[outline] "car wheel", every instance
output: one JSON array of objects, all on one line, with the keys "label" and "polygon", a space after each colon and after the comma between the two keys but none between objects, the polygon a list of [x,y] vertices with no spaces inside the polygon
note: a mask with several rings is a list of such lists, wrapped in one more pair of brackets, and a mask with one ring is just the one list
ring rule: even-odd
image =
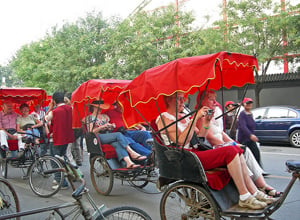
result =
[{"label": "car wheel", "polygon": [[290,139],[290,144],[295,147],[300,148],[300,130],[296,130],[294,131],[290,134],[289,141]]}]

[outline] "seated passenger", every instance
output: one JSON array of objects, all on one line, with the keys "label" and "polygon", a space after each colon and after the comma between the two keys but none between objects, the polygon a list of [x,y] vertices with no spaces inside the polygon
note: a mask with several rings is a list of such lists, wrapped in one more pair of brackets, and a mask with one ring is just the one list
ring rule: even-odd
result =
[{"label": "seated passenger", "polygon": [[[262,209],[275,200],[269,197],[265,194],[257,189],[255,185],[248,174],[248,172],[242,149],[233,146],[203,151],[199,151],[184,143],[187,136],[186,144],[191,140],[194,131],[198,132],[198,135],[205,136],[212,116],[206,118],[202,121],[203,123],[199,131],[196,127],[196,122],[208,113],[208,107],[205,106],[200,109],[195,117],[195,120],[191,120],[187,117],[177,122],[177,129],[175,124],[167,128],[168,136],[167,138],[166,131],[162,131],[161,135],[166,145],[177,142],[180,145],[186,150],[194,152],[201,162],[205,171],[220,167],[227,167],[228,171],[232,178],[236,186],[239,193],[239,206],[252,209]],[[184,107],[185,98],[183,93],[178,92],[170,96],[165,96],[166,112],[162,112],[162,119],[159,115],[156,121],[159,130],[166,126],[177,120],[176,117],[181,118],[186,114],[181,113]]]},{"label": "seated passenger", "polygon": [[[263,189],[271,196],[277,197],[281,195],[281,193],[276,191],[275,189],[267,184],[262,174],[264,172],[260,166],[257,162],[254,156],[249,148],[245,148],[244,153],[245,160],[247,165],[249,169],[249,174],[256,185],[259,189]],[[235,145],[239,147],[243,145],[238,144],[232,139],[223,131],[223,127],[219,125],[217,121],[214,118],[214,113],[209,117],[212,117],[208,126],[204,128],[207,130],[206,139],[213,148],[217,148],[226,145],[226,146],[231,145]],[[210,109],[214,111],[215,110],[216,104],[216,93],[213,91],[206,91],[201,104],[201,105],[206,106]],[[196,127],[200,129],[204,122],[206,116],[198,120]],[[197,97],[202,97],[203,93],[199,93],[201,94]]]},{"label": "seated passenger", "polygon": [[145,156],[142,156],[130,148],[129,143],[126,137],[122,133],[118,132],[112,132],[115,126],[115,125],[110,123],[110,118],[105,114],[101,114],[101,109],[108,109],[109,105],[103,103],[103,101],[93,101],[89,106],[89,110],[92,114],[88,116],[87,121],[89,125],[89,130],[98,135],[99,139],[102,144],[108,144],[112,145],[115,149],[117,155],[120,162],[123,160],[126,164],[126,168],[137,168],[141,166],[132,161],[139,161],[147,159]]},{"label": "seated passenger", "polygon": [[131,148],[138,153],[146,156],[150,155],[152,148],[152,146],[147,143],[147,140],[151,139],[151,134],[147,131],[146,130],[144,126],[140,125],[138,125],[132,129],[128,129],[127,130],[122,118],[122,108],[118,102],[114,102],[115,108],[107,111],[104,113],[109,116],[110,120],[110,122],[115,124],[116,126],[114,130],[114,131],[118,131],[122,133],[127,139]]},{"label": "seated passenger", "polygon": [[[13,105],[11,101],[5,101],[3,104],[3,108],[0,114],[0,154],[1,158],[6,158],[6,154],[8,150],[8,144],[7,140],[15,140],[20,139],[16,132],[16,119],[19,115],[13,111]],[[17,151],[13,151],[11,155],[13,157],[17,156]]]},{"label": "seated passenger", "polygon": [[[33,139],[36,144],[40,143],[39,142],[40,133],[38,129],[36,128],[43,126],[43,123],[32,115],[29,115],[29,108],[28,104],[24,103],[22,104],[21,104],[19,110],[20,108],[21,115],[18,116],[16,120],[16,124],[17,132],[24,132],[28,135],[25,135],[25,137],[30,138],[28,139]],[[19,144],[19,149],[24,149],[24,142],[23,144]],[[24,138],[24,135],[22,135],[23,136]]]}]

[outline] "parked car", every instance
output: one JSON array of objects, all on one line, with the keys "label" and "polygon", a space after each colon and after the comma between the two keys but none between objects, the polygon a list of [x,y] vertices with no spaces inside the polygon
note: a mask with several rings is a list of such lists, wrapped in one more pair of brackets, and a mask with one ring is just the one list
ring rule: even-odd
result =
[{"label": "parked car", "polygon": [[296,107],[286,106],[269,106],[253,109],[252,111],[256,124],[255,135],[259,138],[260,142],[286,142],[290,144],[295,147],[300,148],[300,109]]}]

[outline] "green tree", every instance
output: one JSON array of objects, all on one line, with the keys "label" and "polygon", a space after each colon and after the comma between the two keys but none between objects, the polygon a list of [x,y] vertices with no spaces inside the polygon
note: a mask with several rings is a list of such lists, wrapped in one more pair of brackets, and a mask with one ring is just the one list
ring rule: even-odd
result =
[{"label": "green tree", "polygon": [[107,31],[107,33],[110,37],[107,43],[109,50],[107,54],[107,60],[104,66],[106,75],[106,77],[111,77],[132,79],[142,72],[147,69],[184,56],[198,55],[202,42],[201,38],[193,31],[191,24],[194,20],[194,18],[191,12],[176,12],[174,5],[169,5],[171,6],[159,10],[155,10],[151,12],[145,12],[139,13],[134,16],[129,18],[114,25],[111,26],[114,27]]},{"label": "green tree", "polygon": [[[259,94],[263,87],[264,78],[266,75],[271,62],[276,56],[281,56],[285,53],[296,53],[299,47],[299,24],[300,20],[299,11],[299,5],[293,6],[286,4],[286,11],[281,11],[281,5],[274,1],[270,0],[230,0],[226,6],[227,22],[221,21],[216,23],[221,28],[213,32],[218,32],[217,38],[225,42],[219,46],[224,50],[227,50],[233,52],[237,52],[256,55],[260,65],[262,74],[261,81],[257,81],[255,87],[256,104],[259,106]],[[287,45],[283,48],[283,42],[286,41]],[[293,57],[289,57],[289,61],[292,62]],[[220,39],[220,33],[224,36]]]},{"label": "green tree", "polygon": [[9,66],[1,66],[0,64],[0,79],[2,83],[2,81],[3,76],[5,79],[5,86],[7,87],[22,86],[22,82],[18,79],[16,75]]},{"label": "green tree", "polygon": [[83,82],[92,78],[99,78],[101,66],[105,60],[105,49],[103,45],[104,38],[102,32],[107,27],[107,23],[103,19],[101,14],[90,13],[84,18],[79,19],[76,23],[72,24],[66,23],[60,28],[54,27],[52,31],[43,39],[37,42],[32,43],[29,45],[25,45],[17,52],[16,57],[12,60],[11,65],[19,77],[23,79],[25,86],[32,86],[44,88],[49,92],[57,90],[68,92],[72,91]]},{"label": "green tree", "polygon": [[191,23],[195,20],[191,12],[186,12],[176,11],[173,5],[170,6],[161,10],[156,10],[150,13],[142,12],[122,21],[121,19],[114,17],[105,22],[102,18],[101,13],[88,14],[86,18],[79,19],[76,23],[72,24],[67,23],[60,28],[55,27],[44,39],[29,45],[24,45],[17,53],[11,64],[17,74],[24,82],[25,86],[38,86],[44,88],[49,92],[59,89],[70,92],[74,90],[78,85],[87,80],[93,78],[109,78],[132,79],[145,70],[152,67],[180,57],[187,56],[198,55],[203,42],[199,36],[193,29]]}]

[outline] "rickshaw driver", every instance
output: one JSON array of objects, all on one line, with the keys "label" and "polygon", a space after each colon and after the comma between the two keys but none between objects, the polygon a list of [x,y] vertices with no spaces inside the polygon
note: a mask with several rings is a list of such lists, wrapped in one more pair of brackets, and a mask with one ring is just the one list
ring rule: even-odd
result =
[{"label": "rickshaw driver", "polygon": [[[16,140],[20,139],[16,132],[16,119],[19,115],[17,113],[13,111],[13,106],[11,101],[5,101],[3,104],[3,109],[0,113],[0,147],[0,155],[2,158],[6,158],[6,153],[8,150],[8,144],[7,140],[9,139],[12,140]],[[17,151],[12,151],[12,155],[10,156],[14,157],[17,155]]]}]

